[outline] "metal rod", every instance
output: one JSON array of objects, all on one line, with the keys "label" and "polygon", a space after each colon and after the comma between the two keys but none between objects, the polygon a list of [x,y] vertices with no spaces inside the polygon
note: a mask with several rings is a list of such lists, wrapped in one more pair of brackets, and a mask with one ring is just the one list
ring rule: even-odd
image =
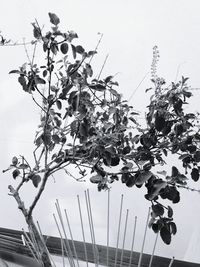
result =
[{"label": "metal rod", "polygon": [[93,247],[94,258],[95,266],[98,266],[98,260],[97,251],[95,239],[94,230],[92,215],[90,200],[89,194],[89,190],[87,188],[87,191],[85,191],[86,202],[88,214],[88,217],[90,225],[91,236]]},{"label": "metal rod", "polygon": [[[71,259],[69,255],[69,251],[67,250],[66,245],[63,239],[61,231],[57,220],[55,214],[53,214],[54,219],[59,233],[60,237],[63,242],[64,250],[65,248],[66,255],[68,259],[69,263],[70,266],[73,267],[73,263],[72,265]],[[63,250],[62,253],[63,255]],[[60,244],[62,245],[62,243]],[[62,248],[62,246],[60,247]]]},{"label": "metal rod", "polygon": [[129,211],[127,208],[125,223],[124,232],[123,241],[121,253],[120,267],[122,266],[123,256],[125,243],[126,235],[127,226],[128,218]]},{"label": "metal rod", "polygon": [[67,222],[70,235],[72,243],[74,254],[76,259],[77,265],[79,267],[79,263],[76,249],[75,244],[74,242],[72,233],[69,220],[66,209],[64,211]]},{"label": "metal rod", "polygon": [[107,267],[109,266],[109,234],[110,218],[110,189],[108,189],[108,195],[107,210]]},{"label": "metal rod", "polygon": [[141,267],[141,263],[143,254],[144,248],[146,237],[147,230],[148,226],[148,224],[150,213],[150,208],[149,208],[147,217],[145,229],[143,241],[141,250],[138,263],[138,267]]},{"label": "metal rod", "polygon": [[175,257],[173,257],[170,262],[168,267],[172,267],[172,265],[175,259]]},{"label": "metal rod", "polygon": [[[36,221],[39,232],[40,237],[44,245],[46,246],[46,242],[45,241],[42,233],[41,228],[38,221],[37,222]],[[47,252],[49,259],[50,257],[51,262],[54,266],[55,267],[56,267],[55,263],[50,253],[49,252],[48,248],[47,247]]]},{"label": "metal rod", "polygon": [[115,260],[114,267],[116,267],[117,261],[118,248],[119,244],[120,231],[121,223],[122,210],[123,204],[123,195],[122,193],[121,198],[120,208],[119,219],[118,228],[117,241],[115,253]]},{"label": "metal rod", "polygon": [[150,260],[149,265],[149,267],[152,267],[152,264],[154,255],[157,242],[159,234],[157,232],[156,236],[153,249]]},{"label": "metal rod", "polygon": [[69,253],[68,253],[70,258],[72,262],[72,265],[75,267],[75,265],[74,261],[73,256],[70,245],[69,244],[68,238],[66,233],[64,224],[62,215],[60,207],[58,200],[57,198],[55,205],[56,205],[57,212],[60,220],[60,221],[63,231],[65,239],[64,242],[66,242],[66,243]]},{"label": "metal rod", "polygon": [[135,239],[136,230],[137,220],[137,216],[135,216],[134,225],[132,239],[131,249],[130,256],[129,267],[131,267],[132,257],[134,245]]},{"label": "metal rod", "polygon": [[85,255],[85,259],[87,267],[88,267],[88,262],[87,251],[85,237],[83,222],[82,215],[81,207],[80,202],[79,195],[77,195],[77,196],[79,211],[80,218],[82,231],[83,242]]}]

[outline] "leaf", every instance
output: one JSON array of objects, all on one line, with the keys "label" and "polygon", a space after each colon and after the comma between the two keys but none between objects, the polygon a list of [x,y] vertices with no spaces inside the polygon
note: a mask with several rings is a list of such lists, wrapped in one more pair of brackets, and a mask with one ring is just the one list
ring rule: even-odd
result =
[{"label": "leaf", "polygon": [[95,55],[97,52],[98,51],[89,51],[88,53],[88,57]]},{"label": "leaf", "polygon": [[200,151],[199,150],[195,152],[194,157],[194,158],[196,162],[200,162]]},{"label": "leaf", "polygon": [[90,85],[90,88],[94,90],[101,91],[105,91],[106,89],[106,87],[105,86],[100,84],[95,84],[97,85]]},{"label": "leaf", "polygon": [[164,209],[162,205],[160,204],[155,204],[157,205],[152,205],[152,209],[155,215],[158,216],[162,216],[164,213]]},{"label": "leaf", "polygon": [[169,224],[171,233],[174,235],[177,233],[177,228],[175,223],[174,222],[170,222]]},{"label": "leaf", "polygon": [[18,162],[18,159],[15,155],[12,159],[12,165],[16,166]]},{"label": "leaf", "polygon": [[164,117],[157,115],[155,121],[155,127],[157,131],[162,131],[162,130],[165,126],[165,121]]},{"label": "leaf", "polygon": [[22,72],[18,70],[13,70],[8,73],[10,74],[22,74]]},{"label": "leaf", "polygon": [[168,217],[172,218],[173,216],[173,211],[171,207],[169,205],[168,208]]},{"label": "leaf", "polygon": [[73,58],[76,59],[76,47],[75,46],[71,44],[72,52]]},{"label": "leaf", "polygon": [[39,77],[36,77],[34,78],[35,84],[46,84],[46,81],[43,79]]},{"label": "leaf", "polygon": [[61,143],[60,142],[60,138],[57,134],[53,134],[55,135],[52,135],[52,140],[57,144]]},{"label": "leaf", "polygon": [[169,245],[171,242],[171,234],[167,227],[168,226],[163,226],[160,231],[160,235],[165,244]]},{"label": "leaf", "polygon": [[12,173],[13,178],[16,179],[16,177],[20,175],[20,173],[19,169],[15,169]]},{"label": "leaf", "polygon": [[26,164],[23,163],[19,165],[19,168],[22,169],[27,169],[29,166]]},{"label": "leaf", "polygon": [[138,175],[136,181],[136,185],[141,185],[150,179],[152,175],[152,172],[150,171],[143,171],[145,172],[141,171]]},{"label": "leaf", "polygon": [[101,175],[97,174],[98,175],[95,175],[91,177],[90,176],[90,181],[93,183],[97,183],[101,182],[103,177]]},{"label": "leaf", "polygon": [[172,175],[170,176],[175,177],[179,174],[179,173],[178,169],[174,166],[172,166]]},{"label": "leaf", "polygon": [[68,50],[68,44],[66,43],[62,43],[60,47],[60,49],[63,54],[67,54]]},{"label": "leaf", "polygon": [[50,22],[55,25],[57,26],[60,22],[60,20],[56,14],[48,12],[50,13],[48,13],[50,20]]},{"label": "leaf", "polygon": [[199,170],[197,168],[193,168],[191,173],[191,177],[195,182],[199,180]]},{"label": "leaf", "polygon": [[79,45],[75,47],[77,53],[82,54],[86,51],[85,50],[82,46]]},{"label": "leaf", "polygon": [[31,178],[33,185],[37,188],[41,180],[41,179],[40,175],[37,175],[35,174],[31,176]]},{"label": "leaf", "polygon": [[60,100],[57,100],[56,103],[58,109],[61,110],[62,108],[62,104]]}]

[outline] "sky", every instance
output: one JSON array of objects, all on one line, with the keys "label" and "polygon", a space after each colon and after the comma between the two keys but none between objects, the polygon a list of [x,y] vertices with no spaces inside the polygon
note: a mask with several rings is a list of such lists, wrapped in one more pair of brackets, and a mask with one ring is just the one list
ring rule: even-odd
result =
[{"label": "sky", "polygon": [[[1,7],[0,30],[7,38],[20,42],[25,38],[28,42],[32,37],[32,28],[31,24],[36,18],[41,25],[48,25],[48,12],[56,13],[60,17],[62,29],[73,30],[78,33],[81,44],[91,49],[95,48],[99,38],[99,33],[103,33],[103,37],[98,54],[93,62],[96,72],[99,72],[107,54],[108,59],[102,75],[115,75],[120,85],[119,90],[134,108],[143,112],[139,118],[143,121],[145,108],[148,103],[149,95],[145,93],[145,89],[151,86],[150,79],[150,70],[152,59],[152,47],[157,44],[160,54],[160,59],[158,67],[158,74],[166,79],[168,83],[179,80],[182,75],[190,78],[189,82],[192,89],[200,88],[200,37],[200,1],[172,0],[164,1],[154,0],[106,0],[59,0],[55,1],[23,0],[6,0]],[[1,127],[0,142],[0,169],[5,169],[10,163],[12,156],[24,154],[31,158],[35,130],[38,124],[39,113],[29,97],[23,93],[14,76],[7,74],[11,70],[17,68],[27,60],[23,45],[19,47],[0,47],[0,123]],[[98,242],[102,244],[106,244],[106,192],[98,193],[96,187],[88,183],[78,183],[61,173],[58,173],[54,180],[50,181],[37,209],[35,215],[45,233],[58,235],[52,215],[55,210],[55,199],[59,199],[62,207],[67,209],[71,217],[71,224],[75,233],[75,239],[81,239],[80,223],[77,219],[78,210],[76,197],[79,193],[84,206],[84,190],[89,187],[91,196],[96,233]],[[174,257],[200,263],[200,230],[197,223],[200,219],[200,194],[183,191],[181,203],[173,207],[175,211],[175,220],[178,226],[178,232],[170,246],[166,246],[159,239],[156,254],[168,257]],[[131,229],[134,216],[138,216],[136,251],[140,251],[148,208],[148,204],[144,199],[142,190],[126,188],[119,183],[115,183],[111,191],[111,211],[112,215],[110,237],[111,245],[115,246],[117,230],[115,219],[119,214],[120,196],[124,193],[124,212],[129,209],[130,218],[128,230]],[[8,195],[7,185],[14,182],[10,176],[1,174],[0,201],[1,227],[20,229],[25,226],[23,218],[17,209],[14,199]],[[200,91],[192,90],[195,96],[189,108],[195,111],[199,110]],[[146,242],[145,251],[151,253],[155,236],[148,229],[148,242]],[[27,186],[24,192],[26,202],[35,192],[33,188]],[[130,248],[130,237],[127,237],[126,248]],[[41,55],[36,53],[36,60],[40,60]],[[199,184],[193,184],[195,188],[200,188]],[[167,168],[173,163],[173,158]],[[76,204],[76,213],[73,209]],[[28,48],[30,54],[32,49]]]}]

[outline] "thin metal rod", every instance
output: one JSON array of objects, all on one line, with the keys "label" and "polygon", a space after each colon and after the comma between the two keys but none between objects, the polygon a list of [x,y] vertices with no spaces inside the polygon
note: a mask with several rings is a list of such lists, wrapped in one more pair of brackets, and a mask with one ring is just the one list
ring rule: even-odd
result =
[{"label": "thin metal rod", "polygon": [[[39,232],[40,237],[44,245],[45,246],[46,246],[46,242],[45,241],[42,233],[41,228],[38,221],[37,222],[36,221]],[[47,247],[47,252],[49,259],[50,257],[51,262],[54,266],[55,267],[56,267],[55,263],[50,253],[49,252],[48,248]]]},{"label": "thin metal rod", "polygon": [[42,262],[42,258],[40,249],[33,233],[32,229],[29,227],[28,226],[29,230],[30,238],[32,240],[32,244],[34,249],[37,254],[39,260],[40,259]]},{"label": "thin metal rod", "polygon": [[88,205],[90,218],[91,226],[92,233],[93,239],[94,248],[95,258],[96,260],[95,265],[98,266],[99,259],[98,258],[98,250],[96,245],[95,236],[94,227],[92,213],[91,204],[90,200],[89,189],[87,189],[87,193]]},{"label": "thin metal rod", "polygon": [[149,267],[152,267],[152,264],[155,251],[158,238],[159,234],[157,232],[156,236],[153,249],[150,260],[149,265]]},{"label": "thin metal rod", "polygon": [[[29,249],[31,252],[31,253],[33,256],[37,261],[39,264],[39,261],[37,257],[36,258],[37,253],[36,252],[36,256],[32,248],[30,247],[33,246],[31,241],[25,231],[22,229],[23,233],[24,241],[25,241],[25,245],[27,245]],[[30,246],[29,244],[30,242]]]},{"label": "thin metal rod", "polygon": [[97,78],[97,80],[99,80],[101,75],[106,63],[109,56],[109,54],[107,54],[102,66],[102,67]]},{"label": "thin metal rod", "polygon": [[109,266],[109,234],[110,218],[110,189],[108,189],[108,194],[107,209],[107,267]]},{"label": "thin metal rod", "polygon": [[85,237],[83,222],[82,215],[81,207],[80,202],[79,195],[77,195],[77,196],[79,211],[80,218],[82,231],[83,242],[85,255],[85,259],[87,267],[88,267],[88,262],[87,251]]},{"label": "thin metal rod", "polygon": [[63,267],[65,267],[65,263],[64,250],[64,244],[62,243],[64,243],[62,238],[60,239],[61,243],[62,257],[62,259]]},{"label": "thin metal rod", "polygon": [[57,212],[60,220],[60,221],[64,235],[65,238],[64,243],[65,241],[69,252],[69,256],[72,262],[72,265],[75,267],[75,265],[74,261],[73,256],[70,245],[69,244],[68,238],[66,233],[64,224],[62,215],[60,207],[58,200],[57,198],[55,205],[56,205]]},{"label": "thin metal rod", "polygon": [[[63,241],[63,245],[66,253],[67,258],[69,262],[69,265],[72,267],[73,267],[73,265],[71,261],[71,258],[69,257],[69,253],[66,247],[66,245],[63,239],[61,231],[57,220],[55,214],[53,214],[54,219],[59,233],[61,240],[62,241]],[[61,249],[63,249],[62,246],[62,242],[61,244]],[[62,256],[64,254],[63,250],[62,252]]]},{"label": "thin metal rod", "polygon": [[77,265],[79,267],[79,263],[76,249],[72,233],[69,220],[66,209],[64,211],[67,222],[70,235],[72,243],[74,254],[76,259]]},{"label": "thin metal rod", "polygon": [[121,198],[120,210],[119,217],[118,230],[117,237],[117,241],[115,253],[115,260],[114,267],[116,267],[117,261],[118,248],[119,244],[120,231],[121,223],[122,210],[123,206],[123,195],[122,193]]},{"label": "thin metal rod", "polygon": [[132,240],[131,249],[130,256],[129,267],[131,267],[132,257],[134,245],[135,239],[136,230],[137,220],[137,216],[135,216],[134,226],[133,231]]},{"label": "thin metal rod", "polygon": [[150,213],[150,208],[149,208],[147,217],[146,224],[145,228],[143,241],[141,250],[138,263],[138,267],[141,267],[142,258],[144,249],[145,242],[146,238],[147,228],[148,228],[148,224]]},{"label": "thin metal rod", "polygon": [[170,262],[168,267],[172,267],[172,265],[175,259],[175,257],[173,257]]},{"label": "thin metal rod", "polygon": [[120,267],[122,266],[123,259],[124,249],[126,237],[126,233],[127,229],[128,217],[129,211],[127,208],[125,223],[124,232],[123,241],[121,253]]}]

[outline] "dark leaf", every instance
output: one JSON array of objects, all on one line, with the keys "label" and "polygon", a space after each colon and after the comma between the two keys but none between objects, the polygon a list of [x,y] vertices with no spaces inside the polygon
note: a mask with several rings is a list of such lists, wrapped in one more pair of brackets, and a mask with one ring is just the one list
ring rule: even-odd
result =
[{"label": "dark leaf", "polygon": [[152,230],[156,233],[158,233],[160,229],[160,228],[158,223],[153,223],[152,226]]},{"label": "dark leaf", "polygon": [[10,74],[22,74],[22,72],[18,70],[13,70],[8,73]]},{"label": "dark leaf", "polygon": [[89,51],[88,53],[88,57],[95,55],[97,52],[98,51]]},{"label": "dark leaf", "polygon": [[120,160],[121,159],[117,156],[113,157],[111,159],[111,166],[117,166],[119,164]]},{"label": "dark leaf", "polygon": [[43,79],[39,77],[36,77],[34,78],[35,84],[46,84],[46,81]]},{"label": "dark leaf", "polygon": [[26,164],[23,163],[19,165],[19,168],[22,169],[27,169],[29,166]]},{"label": "dark leaf", "polygon": [[20,171],[17,169],[15,169],[12,173],[13,178],[16,179],[16,177],[20,175]]},{"label": "dark leaf", "polygon": [[62,104],[60,100],[57,100],[56,103],[58,109],[61,110],[62,108]]},{"label": "dark leaf", "polygon": [[195,182],[199,180],[199,170],[197,168],[193,168],[191,173],[191,177]]},{"label": "dark leaf", "polygon": [[175,177],[179,174],[179,173],[178,169],[174,166],[172,166],[172,175],[170,176]]},{"label": "dark leaf", "polygon": [[95,175],[91,177],[90,176],[90,181],[93,183],[98,183],[102,181],[103,177],[101,175],[97,174],[98,175]]},{"label": "dark leaf", "polygon": [[15,155],[12,159],[12,165],[16,166],[18,162],[18,159]]},{"label": "dark leaf", "polygon": [[198,151],[200,150],[196,151],[194,155],[194,159],[196,162],[200,162],[200,151]]},{"label": "dark leaf", "polygon": [[162,131],[162,130],[165,126],[165,121],[164,117],[163,117],[159,115],[157,115],[155,121],[155,127],[157,131]]},{"label": "dark leaf", "polygon": [[168,226],[163,226],[160,231],[160,235],[165,244],[169,245],[171,242],[171,234],[167,227]]},{"label": "dark leaf", "polygon": [[52,135],[52,140],[57,144],[59,144],[60,140],[60,138],[57,134],[53,134],[55,135]]},{"label": "dark leaf", "polygon": [[48,12],[50,13],[48,13],[50,20],[50,22],[55,25],[57,26],[60,22],[60,20],[56,14]]},{"label": "dark leaf", "polygon": [[66,43],[62,43],[60,47],[60,49],[63,54],[67,54],[68,50],[68,44]]},{"label": "dark leaf", "polygon": [[129,154],[131,150],[131,147],[129,146],[127,146],[123,148],[122,153],[125,154]]},{"label": "dark leaf", "polygon": [[168,217],[171,217],[169,218],[173,217],[173,211],[171,207],[169,205],[168,207]]},{"label": "dark leaf", "polygon": [[90,88],[94,90],[101,91],[105,91],[106,89],[106,87],[105,86],[100,84],[95,84],[97,85],[90,85]]},{"label": "dark leaf", "polygon": [[71,44],[72,52],[73,58],[76,59],[76,47],[75,46]]},{"label": "dark leaf", "polygon": [[174,222],[170,222],[169,224],[171,233],[174,235],[177,233],[177,228],[175,223]]},{"label": "dark leaf", "polygon": [[79,45],[75,47],[77,53],[82,54],[85,52],[84,48],[81,46]]},{"label": "dark leaf", "polygon": [[152,172],[150,171],[141,171],[138,175],[136,181],[136,185],[141,185],[150,179],[152,175]]},{"label": "dark leaf", "polygon": [[37,175],[35,174],[31,176],[31,178],[33,185],[37,188],[41,180],[41,179],[40,175]]},{"label": "dark leaf", "polygon": [[164,209],[162,205],[160,204],[155,204],[157,205],[152,205],[152,209],[155,215],[158,216],[162,216],[164,213]]}]

